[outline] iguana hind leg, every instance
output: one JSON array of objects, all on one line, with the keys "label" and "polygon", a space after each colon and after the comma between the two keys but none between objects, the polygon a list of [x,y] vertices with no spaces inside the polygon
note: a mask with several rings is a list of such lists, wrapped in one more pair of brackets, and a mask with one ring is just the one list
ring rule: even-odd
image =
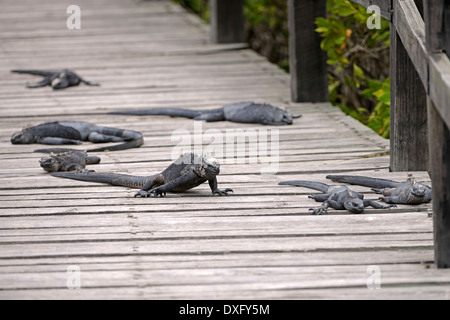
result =
[{"label": "iguana hind leg", "polygon": [[217,112],[215,113],[206,113],[201,115],[194,118],[194,120],[204,120],[208,122],[214,122],[223,121],[225,120],[223,112]]},{"label": "iguana hind leg", "polygon": [[39,88],[44,87],[51,84],[51,80],[48,78],[44,78],[44,79],[38,82],[33,84],[29,83],[25,86],[28,88]]},{"label": "iguana hind leg", "polygon": [[[368,207],[368,206],[372,207],[376,209],[384,209],[395,208],[397,207],[394,203],[394,205],[385,206],[375,201],[371,200],[364,200],[364,207]],[[391,203],[389,202],[385,201],[388,203]]]},{"label": "iguana hind leg", "polygon": [[116,142],[121,142],[125,141],[121,138],[116,136],[111,135],[107,135],[96,132],[91,132],[93,133],[89,134],[88,140],[91,142],[96,143]]},{"label": "iguana hind leg", "polygon": [[[197,174],[193,172],[188,172],[180,177],[157,187],[154,187],[150,190],[148,190],[150,186],[154,183],[153,181],[149,184],[143,187],[134,197],[144,197],[146,198],[152,195],[155,197],[165,197],[167,192],[174,191],[178,189],[182,189],[184,185],[190,185],[190,183],[198,178]],[[191,188],[186,188],[189,189]]]},{"label": "iguana hind leg", "polygon": [[137,192],[134,197],[149,197],[151,194],[152,193],[148,190],[152,190],[157,187],[161,186],[165,184],[164,177],[161,175],[159,175],[155,177],[147,182],[142,188],[142,189]]},{"label": "iguana hind leg", "polygon": [[308,198],[315,200],[317,202],[323,202],[327,201],[331,194],[316,194],[308,196]]}]

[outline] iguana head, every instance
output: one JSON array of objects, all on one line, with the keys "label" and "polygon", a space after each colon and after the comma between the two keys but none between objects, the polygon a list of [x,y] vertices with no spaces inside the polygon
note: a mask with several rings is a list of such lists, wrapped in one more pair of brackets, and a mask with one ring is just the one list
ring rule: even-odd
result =
[{"label": "iguana head", "polygon": [[418,183],[414,185],[413,185],[411,190],[411,194],[417,198],[424,198],[427,194],[427,189],[424,184]]},{"label": "iguana head", "polygon": [[345,209],[352,213],[357,214],[363,213],[364,211],[364,204],[363,200],[354,195],[350,190],[348,190],[349,196],[344,202],[344,205]]},{"label": "iguana head", "polygon": [[59,169],[61,165],[57,160],[52,157],[47,157],[49,158],[41,158],[40,162],[39,160],[41,166],[45,171],[52,172],[57,172]]},{"label": "iguana head", "polygon": [[215,176],[219,174],[220,172],[220,164],[217,159],[214,158],[208,155],[204,155],[203,158],[203,160],[204,168],[206,172]]},{"label": "iguana head", "polygon": [[33,133],[28,130],[24,129],[23,131],[14,133],[11,137],[11,143],[14,144],[30,144],[34,143],[35,139],[35,137]]},{"label": "iguana head", "polygon": [[195,170],[198,175],[208,180],[212,179],[220,173],[220,165],[218,160],[208,155],[202,155],[194,153],[186,153],[178,158],[174,163],[176,164],[193,165],[195,166]]},{"label": "iguana head", "polygon": [[364,205],[362,200],[360,199],[354,199],[352,200],[347,202],[347,200],[344,204],[344,207],[350,212],[355,214],[359,214],[364,212]]},{"label": "iguana head", "polygon": [[293,115],[288,112],[283,108],[279,107],[277,107],[267,104],[261,104],[262,108],[260,110],[261,116],[264,120],[264,122],[271,123],[283,123],[287,125],[289,125],[293,124],[293,119],[298,118],[302,117],[301,116]]}]

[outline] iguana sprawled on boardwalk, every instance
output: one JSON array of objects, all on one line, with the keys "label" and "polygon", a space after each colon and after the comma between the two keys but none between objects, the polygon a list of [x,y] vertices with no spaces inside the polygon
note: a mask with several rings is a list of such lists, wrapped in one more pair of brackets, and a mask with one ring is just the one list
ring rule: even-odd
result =
[{"label": "iguana sprawled on boardwalk", "polygon": [[[46,123],[31,127],[25,128],[20,132],[14,133],[11,138],[11,144],[31,144],[35,143],[40,144],[54,145],[73,144],[78,145],[85,141],[89,141],[95,143],[118,142],[124,142],[124,143],[108,147],[93,149],[87,151],[95,152],[124,150],[141,146],[144,142],[143,135],[139,132],[108,127],[99,126],[91,123],[78,121],[69,121],[65,122],[56,122]],[[39,152],[48,153],[52,152],[56,153],[61,152],[72,151],[72,149],[52,148],[54,149],[39,149],[34,152]]]},{"label": "iguana sprawled on boardwalk", "polygon": [[220,165],[216,159],[191,153],[187,153],[182,156],[163,171],[161,173],[146,177],[142,176],[134,176],[119,174],[114,174],[104,173],[106,174],[92,173],[79,174],[71,173],[51,173],[52,176],[83,181],[105,183],[112,185],[132,188],[141,189],[134,197],[148,197],[152,195],[163,197],[169,192],[181,193],[194,188],[208,181],[213,195],[227,196],[229,192],[234,192],[230,189],[222,190],[218,189],[217,176],[220,172]]},{"label": "iguana sprawled on boardwalk", "polygon": [[47,158],[43,158],[40,160],[40,164],[43,169],[49,172],[68,171],[87,172],[89,171],[85,169],[86,165],[97,164],[101,162],[101,158],[93,156],[88,156],[85,151],[73,151],[59,154],[52,154]]},{"label": "iguana sprawled on boardwalk", "polygon": [[318,202],[323,202],[322,206],[316,209],[310,209],[314,215],[320,215],[327,212],[328,208],[330,207],[337,210],[347,210],[352,213],[359,214],[364,213],[364,208],[370,206],[376,209],[387,209],[394,206],[384,206],[372,200],[364,200],[364,196],[357,192],[351,190],[346,186],[335,188],[329,185],[323,183],[306,181],[287,181],[283,182],[280,182],[279,185],[289,185],[308,188],[320,191],[324,193],[319,195],[311,195],[308,197]]},{"label": "iguana sprawled on boardwalk", "polygon": [[334,182],[345,183],[369,187],[377,193],[381,194],[385,197],[380,197],[379,199],[387,203],[398,204],[415,205],[432,202],[432,188],[422,183],[417,182],[413,177],[404,182],[398,182],[390,180],[373,178],[361,176],[339,175],[330,175],[326,177]]},{"label": "iguana sprawled on boardwalk", "polygon": [[145,110],[136,110],[112,112],[109,114],[132,115],[164,115],[176,117],[183,117],[198,120],[204,120],[208,122],[223,121],[228,121],[242,123],[258,123],[266,125],[275,125],[273,126],[290,125],[293,123],[293,119],[301,117],[302,116],[296,116],[289,113],[281,108],[273,106],[269,104],[263,104],[251,102],[240,102],[238,103],[229,104],[220,108],[209,110],[193,110],[170,108],[160,108]]},{"label": "iguana sprawled on boardwalk", "polygon": [[74,72],[67,69],[60,71],[52,71],[30,70],[12,70],[11,72],[23,74],[29,74],[43,77],[42,80],[34,84],[28,84],[26,88],[37,88],[46,86],[50,86],[56,90],[78,85],[81,83],[92,86],[99,86],[99,84],[90,82],[83,79]]}]

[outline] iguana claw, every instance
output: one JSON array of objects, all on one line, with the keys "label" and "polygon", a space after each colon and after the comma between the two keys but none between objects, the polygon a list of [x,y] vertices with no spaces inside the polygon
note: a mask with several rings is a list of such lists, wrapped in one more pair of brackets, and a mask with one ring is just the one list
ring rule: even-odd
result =
[{"label": "iguana claw", "polygon": [[321,208],[314,209],[312,208],[308,210],[313,212],[310,214],[313,215],[321,215],[326,214],[329,212],[325,209]]},{"label": "iguana claw", "polygon": [[140,197],[146,198],[150,196],[150,193],[146,191],[142,190],[138,191],[134,196],[135,198]]},{"label": "iguana claw", "polygon": [[228,196],[229,191],[230,192],[234,193],[235,192],[231,189],[228,188],[224,190],[216,189],[213,193],[214,195],[217,194],[220,196]]},{"label": "iguana claw", "polygon": [[166,192],[159,190],[161,189],[156,188],[156,189],[149,191],[149,193],[153,193],[153,194],[155,198],[158,197],[162,197],[160,198],[166,197]]},{"label": "iguana claw", "polygon": [[162,197],[160,198],[166,197],[166,192],[160,190],[156,188],[156,189],[151,190],[149,191],[141,190],[136,193],[134,197],[139,197],[148,198],[152,196],[153,194],[153,197]]}]

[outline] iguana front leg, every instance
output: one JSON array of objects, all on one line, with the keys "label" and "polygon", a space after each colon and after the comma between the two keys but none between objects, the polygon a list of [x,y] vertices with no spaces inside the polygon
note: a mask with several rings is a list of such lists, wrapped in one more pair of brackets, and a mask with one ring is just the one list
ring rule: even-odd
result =
[{"label": "iguana front leg", "polygon": [[217,178],[212,179],[214,180],[209,180],[209,184],[213,195],[217,194],[220,196],[228,196],[229,191],[230,192],[234,193],[234,191],[233,190],[228,188],[224,190],[222,190],[218,189],[218,187]]},{"label": "iguana front leg", "polygon": [[[370,206],[376,209],[384,209],[395,208],[398,206],[394,204],[395,205],[384,206],[381,204],[375,201],[371,200],[364,200],[364,207],[366,207]],[[389,203],[388,201],[387,203]]]},{"label": "iguana front leg", "polygon": [[309,211],[312,211],[311,215],[319,215],[326,214],[328,211],[329,206],[330,208],[330,203],[329,201],[325,201],[320,207],[315,209],[313,208],[309,209]]},{"label": "iguana front leg", "polygon": [[345,208],[340,203],[334,200],[326,200],[321,207],[320,207],[316,209],[311,208],[310,211],[312,211],[312,215],[320,215],[328,213],[328,208],[330,208],[330,207],[337,210],[342,210]]},{"label": "iguana front leg", "polygon": [[82,142],[78,140],[67,139],[63,138],[55,137],[39,137],[36,141],[36,143],[50,145],[56,145],[73,144],[78,145],[82,144]]}]

